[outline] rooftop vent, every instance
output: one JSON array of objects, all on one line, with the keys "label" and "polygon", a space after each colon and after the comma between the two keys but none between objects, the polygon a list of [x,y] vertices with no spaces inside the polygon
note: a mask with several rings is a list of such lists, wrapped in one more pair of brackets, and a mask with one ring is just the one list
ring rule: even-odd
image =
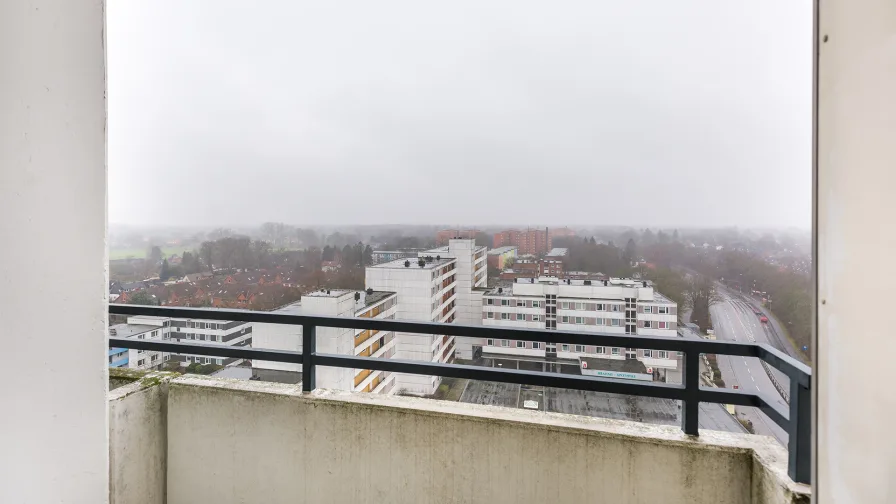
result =
[{"label": "rooftop vent", "polygon": [[372,295],[374,291],[372,288],[368,288],[366,291],[367,295]]},{"label": "rooftop vent", "polygon": [[437,255],[436,258],[437,261],[440,261],[441,260],[441,256],[439,255]]},{"label": "rooftop vent", "polygon": [[418,262],[418,264],[421,268],[425,267],[426,262],[425,261],[423,258],[420,258]]},{"label": "rooftop vent", "polygon": [[501,287],[498,288],[498,293],[501,294],[499,293],[503,293],[503,288]]},{"label": "rooftop vent", "polygon": [[326,291],[327,296],[328,294],[329,296],[331,292],[328,288]]},{"label": "rooftop vent", "polygon": [[584,285],[590,285],[588,286],[592,285],[592,284],[591,280],[584,280]]},{"label": "rooftop vent", "polygon": [[603,281],[604,286],[607,286],[608,285],[608,281],[606,280]]},{"label": "rooftop vent", "polygon": [[355,301],[359,301],[361,297],[361,296],[360,292],[355,292],[354,297]]},{"label": "rooftop vent", "polygon": [[404,263],[404,265],[406,268],[410,266],[410,261],[408,260],[407,259]]},{"label": "rooftop vent", "polygon": [[642,281],[643,287],[647,287],[648,285],[647,281],[643,281],[643,283]]}]

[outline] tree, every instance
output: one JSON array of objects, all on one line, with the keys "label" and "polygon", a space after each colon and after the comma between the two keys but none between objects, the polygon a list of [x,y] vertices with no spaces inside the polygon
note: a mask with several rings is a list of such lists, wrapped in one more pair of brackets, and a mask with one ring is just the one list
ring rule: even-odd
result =
[{"label": "tree", "polygon": [[201,244],[199,254],[209,271],[213,271],[213,263],[212,263],[214,251],[214,243],[210,241],[206,241]]},{"label": "tree", "polygon": [[676,228],[673,232],[672,238],[674,242],[678,242],[679,240],[679,232]]},{"label": "tree", "polygon": [[145,290],[141,290],[129,295],[128,294],[129,304],[142,305],[158,305],[159,303],[157,299],[156,299]]},{"label": "tree", "polygon": [[634,239],[630,238],[627,243],[623,253],[622,257],[625,263],[629,265],[637,258],[637,250],[636,245]]},{"label": "tree", "polygon": [[147,255],[148,259],[153,265],[157,265],[161,262],[163,255],[160,246],[152,246],[149,251]]},{"label": "tree", "polygon": [[492,236],[483,232],[477,232],[475,236],[475,244],[478,246],[485,246],[491,248],[493,243]]},{"label": "tree", "polygon": [[370,265],[374,262],[373,261],[372,257],[373,251],[370,245],[369,244],[365,246],[363,255],[364,265]]},{"label": "tree", "polygon": [[684,293],[684,308],[692,310],[691,320],[704,330],[711,328],[711,319],[709,310],[710,306],[720,301],[720,298],[715,290],[713,281],[708,277],[701,275],[691,275],[687,280]]},{"label": "tree", "polygon": [[164,259],[159,273],[159,276],[162,281],[167,281],[170,275],[169,270],[169,264],[167,259]]},{"label": "tree", "polygon": [[590,244],[592,245],[596,245],[596,241],[594,236],[593,235],[590,239]]}]

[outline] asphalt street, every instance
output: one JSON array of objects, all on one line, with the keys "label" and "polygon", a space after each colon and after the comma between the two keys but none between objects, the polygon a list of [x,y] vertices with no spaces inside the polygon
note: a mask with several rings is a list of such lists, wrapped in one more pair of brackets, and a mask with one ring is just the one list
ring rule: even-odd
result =
[{"label": "asphalt street", "polygon": [[[723,299],[710,307],[716,339],[749,342],[768,343],[775,347],[780,348],[777,338],[772,334],[766,324],[761,323],[748,301],[719,287],[717,291]],[[743,390],[756,393],[786,412],[788,406],[773,384],[766,371],[757,358],[719,355],[717,361],[727,388],[738,387]],[[757,408],[737,406],[736,410],[738,417],[751,421],[756,434],[772,436],[785,446],[787,445],[787,433]],[[775,369],[770,368],[784,388],[788,386],[787,378]]]}]

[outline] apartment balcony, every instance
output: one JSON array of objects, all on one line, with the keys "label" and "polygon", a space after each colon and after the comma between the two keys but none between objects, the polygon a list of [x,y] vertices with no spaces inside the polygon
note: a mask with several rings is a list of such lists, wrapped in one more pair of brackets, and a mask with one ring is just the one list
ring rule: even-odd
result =
[{"label": "apartment balcony", "polygon": [[771,438],[707,431],[691,437],[676,428],[602,419],[387,395],[317,390],[309,393],[290,385],[151,373],[143,375],[110,370],[111,386],[120,385],[109,393],[111,503],[170,504],[197,502],[236,503],[250,502],[281,503],[384,502],[396,503],[457,502],[481,503],[569,502],[797,503],[808,502],[808,486],[793,483],[787,476],[787,452]]},{"label": "apartment balcony", "polygon": [[[800,503],[809,501],[808,470],[808,399],[810,375],[806,368],[768,347],[741,343],[524,330],[355,318],[310,317],[235,310],[207,310],[111,305],[111,314],[165,314],[198,318],[303,324],[303,353],[171,342],[110,338],[110,346],[302,363],[304,380],[298,385],[111,370],[110,420],[111,502],[192,502],[198,494],[207,502],[500,502],[593,502]],[[317,326],[448,335],[449,343],[442,356],[450,355],[455,337],[512,337],[519,340],[580,344],[583,338],[599,339],[602,346],[632,346],[635,340],[650,347],[685,352],[685,365],[707,352],[760,357],[789,375],[795,395],[790,412],[780,411],[749,392],[699,387],[697,365],[684,372],[685,384],[639,383],[593,377],[451,364],[317,353],[314,332]],[[344,367],[678,399],[682,401],[682,426],[678,427],[387,395],[315,389],[315,366]],[[758,406],[791,432],[790,452],[771,438],[696,429],[700,401]]]}]

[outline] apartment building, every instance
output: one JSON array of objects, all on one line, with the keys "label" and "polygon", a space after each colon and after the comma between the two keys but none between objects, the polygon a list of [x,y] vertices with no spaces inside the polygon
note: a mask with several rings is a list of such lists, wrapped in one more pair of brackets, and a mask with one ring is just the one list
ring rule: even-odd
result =
[{"label": "apartment building", "polygon": [[502,271],[508,264],[516,260],[518,252],[518,247],[514,246],[504,246],[492,249],[487,252],[487,265]]},{"label": "apartment building", "polygon": [[[456,319],[457,283],[459,258],[443,257],[437,254],[413,259],[401,259],[368,267],[365,271],[366,285],[369,289],[396,293],[398,304],[395,319],[450,323]],[[395,333],[396,343],[395,358],[431,362],[452,362],[456,356],[454,336],[401,333]],[[423,395],[434,393],[441,379],[435,376],[405,375],[396,375],[396,388],[407,393]]]},{"label": "apartment building", "polygon": [[565,264],[568,258],[569,249],[565,248],[552,248],[539,262],[539,276],[563,277],[565,273]]},{"label": "apartment building", "polygon": [[[398,303],[396,293],[370,290],[365,291],[347,290],[322,290],[303,295],[301,300],[273,311],[277,313],[295,315],[389,319],[395,318]],[[396,352],[396,339],[392,331],[360,330],[342,328],[316,327],[317,352],[381,358],[393,358]],[[365,369],[351,369],[321,367],[317,369],[316,386],[322,388],[362,392],[391,393],[395,391],[395,375],[389,372]],[[301,325],[269,324],[254,324],[254,347],[259,348],[302,352],[303,347],[302,338],[303,332]],[[302,377],[300,364],[260,361],[252,361],[252,379],[288,383],[299,383]]]},{"label": "apartment building", "polygon": [[[487,280],[487,247],[477,245],[473,239],[450,239],[448,245],[429,250],[420,254],[421,257],[431,256],[457,259],[456,278],[456,319],[459,324],[470,325],[481,325],[481,317],[482,295],[486,290]],[[472,359],[473,353],[473,340],[469,338],[459,338],[455,340],[456,357],[460,359]]]},{"label": "apartment building", "polygon": [[546,253],[552,246],[552,239],[547,228],[543,229],[507,230],[496,233],[493,238],[493,248],[499,248],[505,246],[517,246],[520,254],[527,254],[538,255]]},{"label": "apartment building", "polygon": [[[229,346],[250,346],[252,342],[252,324],[243,322],[231,321],[214,321],[148,316],[134,316],[128,318],[126,323],[113,325],[108,329],[111,337],[144,339],[167,340],[182,342],[217,344],[225,344]],[[121,367],[144,370],[157,369],[170,360],[179,362],[184,366],[193,363],[227,366],[240,365],[244,360],[232,358],[214,358],[203,356],[138,350],[109,349],[109,367]]]},{"label": "apartment building", "polygon": [[[624,279],[610,279],[603,282],[540,277],[536,279],[519,279],[507,287],[497,287],[483,295],[482,315],[483,325],[514,328],[549,329],[580,332],[677,337],[677,305],[654,290],[650,283]],[[680,357],[669,352],[646,349],[622,348],[610,348],[594,345],[548,345],[538,342],[490,339],[482,342],[483,356],[502,358],[520,358],[546,369],[557,364],[574,364],[581,369],[600,370],[602,361],[608,373],[618,372],[618,365],[607,361],[620,360],[639,360],[656,380],[680,381]]]}]

